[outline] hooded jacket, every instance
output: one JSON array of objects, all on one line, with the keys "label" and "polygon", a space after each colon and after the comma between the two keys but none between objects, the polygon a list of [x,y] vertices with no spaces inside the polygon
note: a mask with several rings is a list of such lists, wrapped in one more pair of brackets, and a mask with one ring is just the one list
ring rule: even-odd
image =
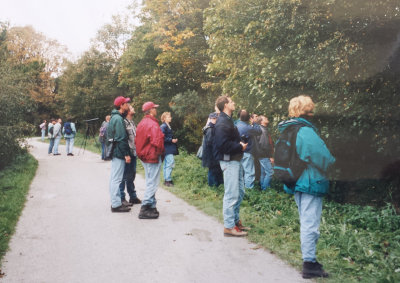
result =
[{"label": "hooded jacket", "polygon": [[128,143],[128,138],[124,122],[124,118],[118,110],[114,109],[111,113],[111,118],[107,130],[107,140],[113,139],[116,144],[114,149],[113,156],[120,159],[125,159],[125,156],[129,156],[130,151]]},{"label": "hooded jacket", "polygon": [[323,196],[329,191],[329,181],[326,175],[328,168],[335,162],[335,158],[331,154],[324,142],[319,136],[315,127],[312,123],[303,118],[293,118],[289,120],[279,123],[278,130],[282,133],[288,126],[300,123],[306,125],[300,128],[297,135],[296,144],[296,150],[301,160],[305,161],[307,165],[301,176],[299,178],[294,189],[289,189],[285,184],[284,189],[287,193],[293,194],[296,192],[301,192],[317,196]]},{"label": "hooded jacket", "polygon": [[141,121],[138,125],[136,129],[136,137],[135,142],[136,148],[136,152],[139,159],[146,163],[159,163],[159,157],[164,154],[164,135],[161,130],[157,119],[150,115],[146,115]]}]

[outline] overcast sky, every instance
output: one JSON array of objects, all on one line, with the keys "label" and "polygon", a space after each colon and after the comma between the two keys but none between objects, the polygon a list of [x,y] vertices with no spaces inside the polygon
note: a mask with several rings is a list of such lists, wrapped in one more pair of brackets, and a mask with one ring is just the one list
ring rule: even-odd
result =
[{"label": "overcast sky", "polygon": [[58,40],[61,44],[66,45],[70,52],[76,57],[89,48],[91,39],[95,37],[97,31],[105,24],[111,22],[111,16],[117,14],[128,11],[126,7],[135,0],[0,0],[0,21],[8,21],[13,26],[20,26],[31,25],[37,31],[42,33],[49,38]]}]

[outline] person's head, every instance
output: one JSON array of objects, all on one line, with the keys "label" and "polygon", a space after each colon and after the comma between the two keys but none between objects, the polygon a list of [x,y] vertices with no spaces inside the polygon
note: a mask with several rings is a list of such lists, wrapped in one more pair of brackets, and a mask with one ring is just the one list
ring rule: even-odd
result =
[{"label": "person's head", "polygon": [[144,103],[142,107],[142,111],[146,114],[144,115],[150,115],[154,117],[156,117],[157,113],[157,109],[156,108],[160,106],[150,101],[145,103]]},{"label": "person's head", "polygon": [[110,121],[111,117],[112,116],[108,115],[105,117],[105,121],[108,122]]},{"label": "person's head", "polygon": [[248,110],[242,109],[240,112],[240,120],[244,122],[248,122],[250,118],[250,116],[248,112],[246,111]]},{"label": "person's head", "polygon": [[253,114],[250,115],[250,122],[253,123],[257,123],[258,117],[258,115],[253,113]]},{"label": "person's head", "polygon": [[127,114],[127,118],[132,119],[133,115],[134,117],[135,112],[134,107],[131,105],[129,105],[129,109]]},{"label": "person's head", "polygon": [[209,116],[209,121],[214,124],[216,124],[217,119],[218,117],[218,113],[214,112],[212,113],[210,113]]},{"label": "person's head", "polygon": [[257,123],[261,125],[266,127],[269,123],[269,121],[267,117],[263,115],[261,115],[257,117],[257,119],[256,123]]},{"label": "person's head", "polygon": [[48,121],[44,120],[43,119],[43,123],[46,123]]},{"label": "person's head", "polygon": [[130,98],[126,98],[122,96],[118,96],[114,101],[114,105],[115,109],[119,111],[122,114],[127,114],[129,110],[129,106],[128,102],[130,102]]},{"label": "person's head", "polygon": [[161,122],[170,123],[172,119],[170,112],[164,112],[161,116]]},{"label": "person's head", "polygon": [[57,122],[61,124],[62,123],[62,119],[60,118],[58,118]]},{"label": "person's head", "polygon": [[291,99],[288,108],[290,117],[298,117],[302,116],[307,117],[313,116],[313,112],[315,105],[312,100],[309,96],[301,95],[299,96]]},{"label": "person's head", "polygon": [[52,118],[51,121],[52,124],[56,124],[56,119],[54,118]]},{"label": "person's head", "polygon": [[235,104],[233,100],[230,97],[226,96],[221,96],[217,98],[216,103],[217,108],[221,111],[219,112],[225,112],[229,114],[230,115],[235,109]]}]

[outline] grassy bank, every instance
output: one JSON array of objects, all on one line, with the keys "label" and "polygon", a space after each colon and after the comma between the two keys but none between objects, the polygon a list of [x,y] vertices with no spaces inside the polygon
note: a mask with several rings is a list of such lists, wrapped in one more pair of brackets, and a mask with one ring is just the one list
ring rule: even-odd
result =
[{"label": "grassy bank", "polygon": [[8,248],[9,241],[14,232],[17,222],[25,203],[28,190],[32,180],[35,175],[38,163],[31,155],[26,154],[17,157],[17,159],[9,166],[0,172],[0,263]]}]

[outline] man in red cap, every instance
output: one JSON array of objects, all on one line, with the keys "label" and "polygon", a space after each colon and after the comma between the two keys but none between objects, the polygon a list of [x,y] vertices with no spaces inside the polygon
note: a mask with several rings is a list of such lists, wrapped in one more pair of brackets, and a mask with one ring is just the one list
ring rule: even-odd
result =
[{"label": "man in red cap", "polygon": [[144,117],[137,127],[135,143],[137,156],[141,161],[145,171],[146,190],[142,202],[142,206],[139,215],[139,219],[155,219],[159,217],[159,213],[156,208],[156,201],[155,196],[160,180],[160,174],[162,161],[161,157],[164,153],[164,135],[161,130],[158,121],[156,117],[157,113],[157,105],[152,102],[147,102],[143,104],[142,109],[145,115]]},{"label": "man in red cap", "polygon": [[129,144],[128,143],[128,136],[125,129],[124,118],[129,110],[129,103],[130,99],[119,95],[114,101],[115,108],[111,113],[111,118],[107,130],[107,140],[113,143],[113,149],[111,171],[110,186],[111,208],[111,212],[129,212],[131,208],[122,204],[119,187],[123,179],[123,175],[125,167],[125,163],[130,163],[131,161]]}]

